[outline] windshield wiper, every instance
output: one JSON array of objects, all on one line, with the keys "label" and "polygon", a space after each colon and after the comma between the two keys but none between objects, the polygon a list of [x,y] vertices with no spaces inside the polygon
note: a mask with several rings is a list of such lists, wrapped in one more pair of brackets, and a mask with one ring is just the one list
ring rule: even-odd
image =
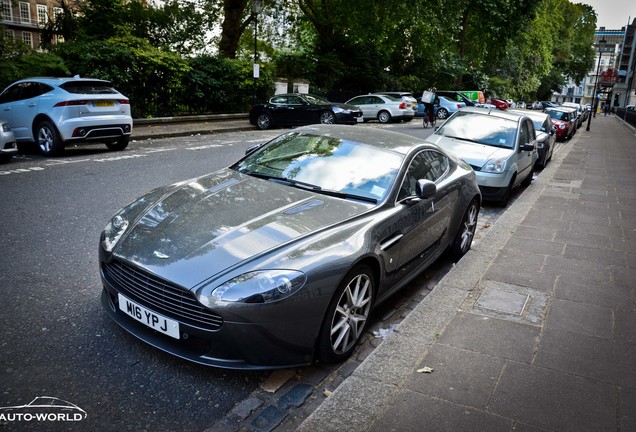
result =
[{"label": "windshield wiper", "polygon": [[239,171],[245,174],[263,179],[286,183],[293,186],[314,191],[320,191],[321,189],[320,187],[315,185],[299,181],[284,177],[270,175],[254,171]]},{"label": "windshield wiper", "polygon": [[269,175],[253,171],[244,171],[242,173],[263,179],[286,183],[295,187],[320,193],[325,195],[348,199],[352,199],[377,204],[377,199],[359,195],[342,192],[334,190],[324,189],[319,186],[283,177]]}]

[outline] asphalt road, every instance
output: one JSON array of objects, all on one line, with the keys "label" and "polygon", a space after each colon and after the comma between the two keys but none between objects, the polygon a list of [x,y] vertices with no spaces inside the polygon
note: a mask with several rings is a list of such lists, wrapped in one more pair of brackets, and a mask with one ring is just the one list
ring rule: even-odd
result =
[{"label": "asphalt road", "polygon": [[[269,372],[237,372],[198,366],[179,360],[137,341],[118,327],[102,310],[99,300],[101,289],[98,270],[97,245],[100,232],[114,212],[138,196],[155,187],[201,175],[225,167],[240,157],[247,147],[273,137],[282,131],[256,131],[159,140],[133,141],[125,152],[110,152],[100,145],[69,148],[62,157],[46,159],[34,153],[16,157],[10,163],[0,165],[0,293],[3,299],[0,303],[0,407],[27,404],[37,396],[52,396],[71,402],[87,412],[87,419],[76,424],[27,422],[0,424],[0,430],[96,430],[107,431],[204,430],[224,418],[237,403],[245,400],[277,376]],[[411,123],[396,125],[371,125],[366,127],[396,128],[403,132],[422,137],[432,132],[421,128],[421,121],[417,119]],[[418,290],[414,288],[382,311],[380,319],[385,321]],[[502,210],[485,208],[485,220],[495,220]],[[333,371],[323,370],[320,377],[326,380]],[[487,229],[488,223],[482,218],[479,229]]]}]

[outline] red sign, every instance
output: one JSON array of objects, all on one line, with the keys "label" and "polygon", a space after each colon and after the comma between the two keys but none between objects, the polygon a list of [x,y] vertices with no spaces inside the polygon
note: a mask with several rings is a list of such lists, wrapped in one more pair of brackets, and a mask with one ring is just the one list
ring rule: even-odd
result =
[{"label": "red sign", "polygon": [[601,73],[601,80],[600,78],[601,83],[616,83],[616,82],[618,75],[618,70],[612,69],[611,68],[606,70]]}]

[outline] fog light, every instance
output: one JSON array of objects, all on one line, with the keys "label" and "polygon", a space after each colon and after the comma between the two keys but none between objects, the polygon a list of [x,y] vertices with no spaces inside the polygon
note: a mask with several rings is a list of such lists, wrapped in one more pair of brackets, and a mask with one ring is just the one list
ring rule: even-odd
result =
[{"label": "fog light", "polygon": [[124,128],[124,132],[127,133],[129,133],[131,130],[131,126],[127,124],[126,124]]}]

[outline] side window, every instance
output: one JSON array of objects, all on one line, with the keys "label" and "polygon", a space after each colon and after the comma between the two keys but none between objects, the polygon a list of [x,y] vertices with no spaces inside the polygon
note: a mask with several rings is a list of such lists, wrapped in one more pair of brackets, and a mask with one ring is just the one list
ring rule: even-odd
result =
[{"label": "side window", "polygon": [[23,85],[21,83],[12,86],[5,90],[0,96],[0,103],[4,103],[13,102],[19,100],[21,96]]},{"label": "side window", "polygon": [[271,104],[282,105],[287,103],[287,97],[285,96],[278,96],[270,99]]},{"label": "side window", "polygon": [[376,96],[370,96],[368,102],[368,103],[373,104],[383,104],[384,102],[384,100]]},{"label": "side window", "polygon": [[531,140],[529,139],[530,135],[528,129],[527,122],[525,121],[524,120],[520,126],[519,145],[522,145],[527,143]]},{"label": "side window", "polygon": [[416,196],[416,185],[418,180],[429,180],[435,182],[444,176],[448,170],[449,166],[449,162],[446,156],[434,150],[424,150],[416,155],[411,162],[405,176],[397,199],[399,201],[412,196]]}]

